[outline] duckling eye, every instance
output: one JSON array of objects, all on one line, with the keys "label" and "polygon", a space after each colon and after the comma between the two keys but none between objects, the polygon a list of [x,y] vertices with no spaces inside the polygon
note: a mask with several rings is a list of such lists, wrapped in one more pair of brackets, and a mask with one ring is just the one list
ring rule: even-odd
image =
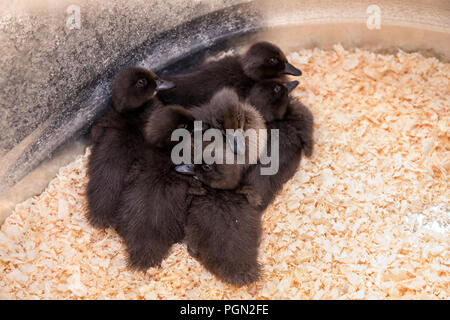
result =
[{"label": "duckling eye", "polygon": [[273,89],[273,90],[275,93],[279,93],[281,90],[281,86],[280,85],[276,85]]},{"label": "duckling eye", "polygon": [[137,82],[137,86],[140,87],[145,87],[147,84],[147,80],[143,78],[141,80],[140,78]]},{"label": "duckling eye", "polygon": [[211,166],[207,164],[203,164],[202,167],[203,170],[207,172],[212,170],[212,167]]},{"label": "duckling eye", "polygon": [[268,62],[270,65],[274,65],[278,64],[279,60],[276,58],[270,58],[268,61]]}]

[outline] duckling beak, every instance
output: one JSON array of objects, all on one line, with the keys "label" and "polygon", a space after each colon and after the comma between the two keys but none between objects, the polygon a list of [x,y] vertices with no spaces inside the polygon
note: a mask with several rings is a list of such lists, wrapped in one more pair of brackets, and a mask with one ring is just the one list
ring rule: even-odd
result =
[{"label": "duckling beak", "polygon": [[178,173],[188,175],[195,175],[194,166],[193,164],[185,164],[183,165],[179,165],[175,167],[175,171]]},{"label": "duckling beak", "polygon": [[173,82],[160,79],[156,79],[155,82],[156,82],[156,86],[155,90],[158,91],[166,90],[171,89],[175,87],[175,83]]},{"label": "duckling beak", "polygon": [[287,82],[282,84],[287,88],[289,94],[292,91],[298,86],[299,82],[297,81],[290,81],[292,82]]},{"label": "duckling beak", "polygon": [[282,72],[285,74],[287,74],[295,76],[301,76],[302,74],[302,72],[298,69],[296,68],[291,64],[287,62],[286,62],[284,71]]}]

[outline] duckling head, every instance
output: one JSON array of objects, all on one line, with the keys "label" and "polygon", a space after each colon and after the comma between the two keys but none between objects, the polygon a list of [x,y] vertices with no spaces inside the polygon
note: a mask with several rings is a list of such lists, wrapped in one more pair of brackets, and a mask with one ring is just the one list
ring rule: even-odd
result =
[{"label": "duckling head", "polygon": [[140,107],[154,97],[157,91],[170,89],[176,86],[173,82],[162,80],[153,72],[144,68],[138,67],[129,67],[120,71],[115,77],[112,83],[112,89],[111,94],[114,108],[118,111],[121,112],[135,109]]},{"label": "duckling head", "polygon": [[288,62],[285,55],[280,48],[269,42],[258,42],[253,44],[244,55],[242,59],[242,66],[246,75],[256,81],[273,78],[277,78],[285,74],[296,76],[301,76],[301,71]]},{"label": "duckling head", "polygon": [[286,112],[289,101],[289,93],[299,85],[299,81],[283,82],[276,80],[264,80],[255,84],[252,88],[247,99],[247,102],[257,109],[263,117],[266,122],[283,119]]},{"label": "duckling head", "polygon": [[239,185],[244,172],[242,167],[236,164],[217,164],[215,163],[211,164],[203,163],[201,164],[185,164],[176,166],[175,170],[179,173],[192,176],[203,184],[213,189],[230,190],[237,188]]}]

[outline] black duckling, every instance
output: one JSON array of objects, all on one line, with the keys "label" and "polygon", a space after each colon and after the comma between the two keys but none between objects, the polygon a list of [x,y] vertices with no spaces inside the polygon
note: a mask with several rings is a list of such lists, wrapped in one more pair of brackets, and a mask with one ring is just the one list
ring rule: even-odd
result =
[{"label": "black duckling", "polygon": [[184,228],[187,209],[193,194],[200,195],[205,193],[198,181],[176,173],[171,158],[171,150],[173,143],[170,139],[172,131],[181,127],[188,127],[194,119],[184,108],[177,106],[165,106],[155,110],[151,115],[145,129],[146,138],[147,142],[139,152],[127,175],[124,188],[121,194],[114,225],[117,232],[124,240],[128,257],[128,266],[133,269],[144,271],[150,267],[158,266],[169,251],[170,247],[184,238]]},{"label": "black duckling", "polygon": [[162,102],[166,104],[178,104],[186,107],[197,106],[208,102],[214,94],[220,89],[224,87],[230,87],[235,89],[241,98],[245,98],[248,94],[251,88],[256,82],[261,80],[280,77],[286,74],[300,76],[301,72],[288,62],[285,55],[278,47],[271,43],[267,42],[259,42],[252,45],[244,55],[227,56],[218,60],[205,62],[194,70],[186,73],[166,77],[178,85],[174,88],[158,94]]},{"label": "black duckling", "polygon": [[95,123],[91,131],[92,145],[91,154],[88,164],[88,172],[89,178],[87,189],[88,212],[87,217],[90,223],[97,228],[106,228],[111,226],[113,216],[118,204],[126,175],[137,154],[142,148],[144,141],[142,130],[150,112],[161,103],[154,96],[156,91],[171,88],[174,84],[158,79],[154,73],[143,68],[131,67],[123,70],[116,75],[112,87],[112,107],[105,116]]},{"label": "black duckling", "polygon": [[270,129],[279,129],[279,161],[278,172],[273,175],[261,175],[261,168],[269,166],[259,163],[251,167],[247,170],[241,184],[252,186],[251,190],[252,194],[256,193],[262,201],[259,208],[263,210],[270,204],[286,182],[294,175],[297,169],[300,164],[302,153],[309,158],[312,154],[314,145],[313,134],[313,116],[310,110],[298,100],[290,98],[284,118],[267,123],[268,134],[267,147],[267,154],[270,155],[272,151],[271,148],[272,137]]},{"label": "black duckling", "polygon": [[[238,286],[249,284],[257,280],[260,275],[260,266],[257,260],[258,250],[261,234],[261,216],[262,210],[257,209],[239,189],[240,182],[247,166],[235,163],[231,164],[188,164],[177,166],[176,171],[180,173],[193,176],[202,183],[206,193],[193,198],[188,210],[185,231],[189,254],[196,258],[212,273],[225,282]],[[250,106],[240,102],[236,94],[225,89],[215,95],[209,104],[200,108],[191,109],[192,113],[207,122],[209,128],[214,128],[220,130],[240,127],[247,129],[259,129],[264,126],[264,122],[256,110]],[[224,146],[229,143],[225,135],[222,142]],[[204,147],[209,142],[203,142]]]}]

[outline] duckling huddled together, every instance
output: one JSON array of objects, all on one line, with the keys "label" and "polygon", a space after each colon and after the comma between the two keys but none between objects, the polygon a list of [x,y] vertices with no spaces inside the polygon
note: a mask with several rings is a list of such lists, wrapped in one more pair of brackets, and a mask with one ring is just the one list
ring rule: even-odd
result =
[{"label": "duckling huddled together", "polygon": [[[258,261],[258,251],[262,230],[262,214],[284,185],[296,172],[302,155],[311,156],[313,149],[313,116],[307,107],[288,95],[300,82],[287,80],[286,75],[300,76],[301,72],[288,62],[283,52],[276,45],[266,42],[254,43],[243,55],[227,56],[218,60],[208,61],[191,71],[161,79],[151,71],[140,67],[128,67],[118,73],[112,82],[112,104],[106,115],[96,122],[91,130],[92,146],[88,167],[89,182],[87,187],[88,219],[93,226],[99,228],[113,227],[125,242],[129,268],[144,271],[161,263],[174,243],[186,241],[188,253],[222,281],[238,286],[246,285],[258,280],[261,274],[261,267]],[[187,152],[187,163],[173,162],[173,151],[177,144],[172,135],[179,128],[194,134],[213,129],[222,134],[219,138],[202,140],[200,146],[193,141],[192,152]],[[244,154],[245,162],[213,162],[194,159],[196,146],[205,150],[214,143],[232,158],[239,153]],[[241,141],[228,134],[228,130],[255,130],[259,144],[255,146],[248,140]],[[279,153],[276,174],[260,174],[268,165],[263,159],[264,154]],[[202,127],[195,127],[199,121]]]}]

